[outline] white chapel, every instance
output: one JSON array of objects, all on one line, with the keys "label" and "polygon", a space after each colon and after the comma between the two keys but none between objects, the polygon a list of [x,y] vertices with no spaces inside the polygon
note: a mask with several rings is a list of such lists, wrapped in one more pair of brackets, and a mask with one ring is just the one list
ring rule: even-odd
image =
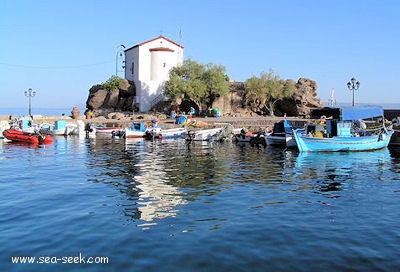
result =
[{"label": "white chapel", "polygon": [[136,87],[136,96],[133,103],[138,107],[139,112],[146,112],[150,110],[152,106],[164,99],[163,88],[164,84],[169,78],[169,73],[170,69],[183,63],[183,46],[166,38],[163,36],[159,36],[155,38],[141,43],[129,48],[124,51],[125,55],[125,78],[135,83]]}]

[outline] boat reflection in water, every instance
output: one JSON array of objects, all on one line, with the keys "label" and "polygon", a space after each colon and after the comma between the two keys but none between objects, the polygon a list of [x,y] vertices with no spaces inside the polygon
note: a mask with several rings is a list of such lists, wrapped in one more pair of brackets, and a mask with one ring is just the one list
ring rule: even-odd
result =
[{"label": "boat reflection in water", "polygon": [[397,146],[389,146],[389,149],[390,153],[393,158],[400,158],[400,145],[395,145]]},{"label": "boat reflection in water", "polygon": [[366,152],[299,152],[295,164],[294,171],[296,171],[293,176],[296,180],[305,181],[304,186],[310,185],[316,190],[320,192],[329,192],[340,191],[353,182],[361,179],[365,179],[366,175],[372,179],[381,180],[385,179],[385,170],[390,163],[391,157],[389,150],[386,148],[381,150]]}]

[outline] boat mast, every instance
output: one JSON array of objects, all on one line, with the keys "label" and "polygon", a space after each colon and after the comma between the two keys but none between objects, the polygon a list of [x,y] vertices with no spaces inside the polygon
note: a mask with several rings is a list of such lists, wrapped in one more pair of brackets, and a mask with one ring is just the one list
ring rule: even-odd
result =
[{"label": "boat mast", "polygon": [[336,104],[336,99],[334,97],[334,89],[332,89],[330,93],[330,96],[329,101],[330,107],[334,107]]}]

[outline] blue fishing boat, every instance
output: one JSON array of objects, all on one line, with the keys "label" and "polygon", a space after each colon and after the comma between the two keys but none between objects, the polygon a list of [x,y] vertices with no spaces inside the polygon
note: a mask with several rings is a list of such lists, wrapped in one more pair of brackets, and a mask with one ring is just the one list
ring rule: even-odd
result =
[{"label": "blue fishing boat", "polygon": [[294,135],[299,151],[303,152],[322,151],[365,151],[381,149],[388,146],[393,131],[388,129],[385,125],[385,119],[383,113],[383,108],[378,106],[370,106],[366,107],[353,107],[329,108],[331,116],[324,116],[322,124],[309,124],[304,128],[294,130]]},{"label": "blue fishing boat", "polygon": [[162,127],[157,125],[157,121],[152,119],[151,123],[137,122],[133,122],[131,126],[124,129],[123,134],[124,138],[128,139],[129,138],[146,138],[150,139],[153,138],[157,135],[158,135]]}]

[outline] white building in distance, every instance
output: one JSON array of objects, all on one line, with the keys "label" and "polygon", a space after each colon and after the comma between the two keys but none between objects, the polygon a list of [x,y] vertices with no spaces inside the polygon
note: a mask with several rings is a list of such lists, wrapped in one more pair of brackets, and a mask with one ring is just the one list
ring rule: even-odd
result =
[{"label": "white building in distance", "polygon": [[150,110],[152,106],[164,99],[163,89],[165,80],[166,82],[169,78],[169,72],[173,67],[181,65],[183,62],[183,46],[168,39],[163,36],[159,36],[155,38],[136,45],[125,50],[125,77],[126,79],[134,82],[136,87],[136,96],[133,103],[138,107],[139,112],[146,112]]}]

